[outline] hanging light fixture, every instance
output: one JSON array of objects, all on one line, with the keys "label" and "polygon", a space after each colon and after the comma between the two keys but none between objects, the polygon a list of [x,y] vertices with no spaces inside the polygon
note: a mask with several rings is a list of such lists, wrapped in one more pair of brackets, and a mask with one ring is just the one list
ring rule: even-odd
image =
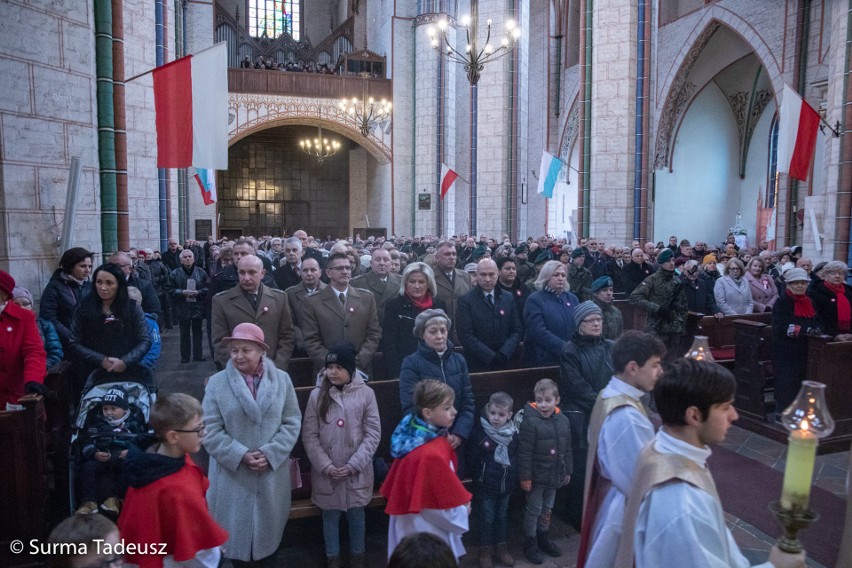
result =
[{"label": "hanging light fixture", "polygon": [[357,127],[363,136],[367,137],[372,129],[378,124],[387,121],[391,117],[392,106],[391,102],[384,99],[377,101],[372,97],[368,97],[365,90],[360,100],[356,97],[342,99],[338,105],[341,110],[355,122]]},{"label": "hanging light fixture", "polygon": [[314,157],[320,164],[326,159],[336,154],[341,147],[340,142],[323,137],[322,132],[322,128],[318,126],[318,133],[317,137],[300,140],[299,145],[302,151],[310,156]]}]

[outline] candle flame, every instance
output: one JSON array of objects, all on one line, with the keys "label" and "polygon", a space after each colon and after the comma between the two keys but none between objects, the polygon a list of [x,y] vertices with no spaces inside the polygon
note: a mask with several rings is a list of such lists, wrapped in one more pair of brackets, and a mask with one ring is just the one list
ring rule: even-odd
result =
[{"label": "candle flame", "polygon": [[809,424],[807,420],[805,419],[803,419],[800,423],[800,429],[803,431],[808,431],[809,427]]}]

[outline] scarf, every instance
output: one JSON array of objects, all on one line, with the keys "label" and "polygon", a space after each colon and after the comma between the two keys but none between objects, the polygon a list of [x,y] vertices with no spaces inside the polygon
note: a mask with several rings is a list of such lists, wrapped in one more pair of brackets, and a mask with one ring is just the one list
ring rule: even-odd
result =
[{"label": "scarf", "polygon": [[60,278],[66,281],[75,283],[79,286],[82,286],[85,282],[85,280],[79,280],[75,278],[70,274],[64,272],[60,272]]},{"label": "scarf", "polygon": [[395,458],[401,458],[422,445],[437,437],[441,434],[440,430],[427,422],[413,412],[406,415],[395,429],[391,437],[391,455]]},{"label": "scarf", "polygon": [[124,415],[120,418],[116,419],[112,419],[104,417],[109,425],[114,428],[121,427],[130,415],[130,411],[126,410]]},{"label": "scarf", "polygon": [[557,296],[557,297],[561,295],[562,292],[558,292],[545,284],[544,286],[543,284],[542,290],[543,290]]},{"label": "scarf", "polygon": [[852,308],[848,299],[845,294],[845,287],[843,283],[835,285],[828,282],[823,282],[826,288],[835,294],[837,306],[837,332],[849,333],[852,323]]},{"label": "scarf", "polygon": [[507,467],[511,465],[508,450],[508,446],[511,442],[514,436],[518,431],[514,423],[510,419],[499,429],[492,426],[488,420],[484,417],[480,417],[480,422],[487,436],[497,443],[497,447],[494,453],[494,458],[496,462]]},{"label": "scarf", "polygon": [[805,294],[798,295],[794,294],[788,289],[786,292],[787,296],[793,301],[793,315],[796,317],[807,318],[811,318],[815,317],[815,311],[809,297]]},{"label": "scarf", "polygon": [[248,375],[238,371],[244,380],[254,400],[256,400],[258,388],[264,372],[263,358],[262,358],[254,371]]},{"label": "scarf", "polygon": [[431,291],[427,291],[425,295],[419,300],[415,299],[406,292],[406,296],[418,312],[421,312],[425,310],[432,308],[433,300],[431,295]]}]

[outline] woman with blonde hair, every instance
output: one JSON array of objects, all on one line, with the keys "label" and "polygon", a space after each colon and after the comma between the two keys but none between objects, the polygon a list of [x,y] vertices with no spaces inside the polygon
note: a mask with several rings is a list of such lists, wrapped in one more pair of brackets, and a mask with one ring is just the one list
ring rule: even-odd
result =
[{"label": "woman with blonde hair", "polygon": [[766,266],[763,259],[759,257],[753,257],[746,265],[746,270],[745,279],[748,283],[754,304],[754,313],[771,312],[774,304],[778,299],[779,295],[777,288],[773,279],[766,270]]},{"label": "woman with blonde hair", "polygon": [[725,275],[716,281],[714,289],[714,294],[717,306],[724,315],[736,315],[749,314],[753,312],[754,303],[748,283],[744,277],[744,264],[737,258],[732,258],[726,262]]},{"label": "woman with blonde hair", "polygon": [[561,353],[565,343],[576,332],[574,309],[580,302],[570,290],[567,269],[559,260],[552,260],[544,264],[534,284],[537,291],[530,295],[525,305],[524,316],[526,333],[524,342],[525,358],[532,366],[558,365]]}]

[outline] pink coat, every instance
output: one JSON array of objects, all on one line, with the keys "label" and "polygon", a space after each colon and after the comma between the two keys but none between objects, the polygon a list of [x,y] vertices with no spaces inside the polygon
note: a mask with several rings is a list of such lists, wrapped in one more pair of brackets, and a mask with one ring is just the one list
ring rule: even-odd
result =
[{"label": "pink coat", "polygon": [[750,291],[754,302],[753,313],[759,313],[767,311],[771,311],[774,304],[777,300],[779,296],[777,288],[772,278],[768,273],[764,273],[761,278],[756,278],[749,271],[745,276],[746,281],[748,282]]},{"label": "pink coat", "polygon": [[[319,388],[313,390],[305,409],[302,430],[302,440],[311,465],[312,502],[320,508],[327,510],[347,510],[354,507],[366,506],[372,498],[374,479],[372,461],[381,437],[380,419],[375,395],[357,372],[355,378],[341,390],[334,387],[330,388],[331,402],[325,421],[318,415]],[[349,465],[356,473],[342,481],[336,481],[324,473],[331,466],[337,467]]]},{"label": "pink coat", "polygon": [[0,410],[5,410],[7,403],[16,404],[24,394],[24,385],[29,382],[43,383],[46,369],[46,352],[37,326],[35,314],[19,306],[10,300],[0,314]]}]

